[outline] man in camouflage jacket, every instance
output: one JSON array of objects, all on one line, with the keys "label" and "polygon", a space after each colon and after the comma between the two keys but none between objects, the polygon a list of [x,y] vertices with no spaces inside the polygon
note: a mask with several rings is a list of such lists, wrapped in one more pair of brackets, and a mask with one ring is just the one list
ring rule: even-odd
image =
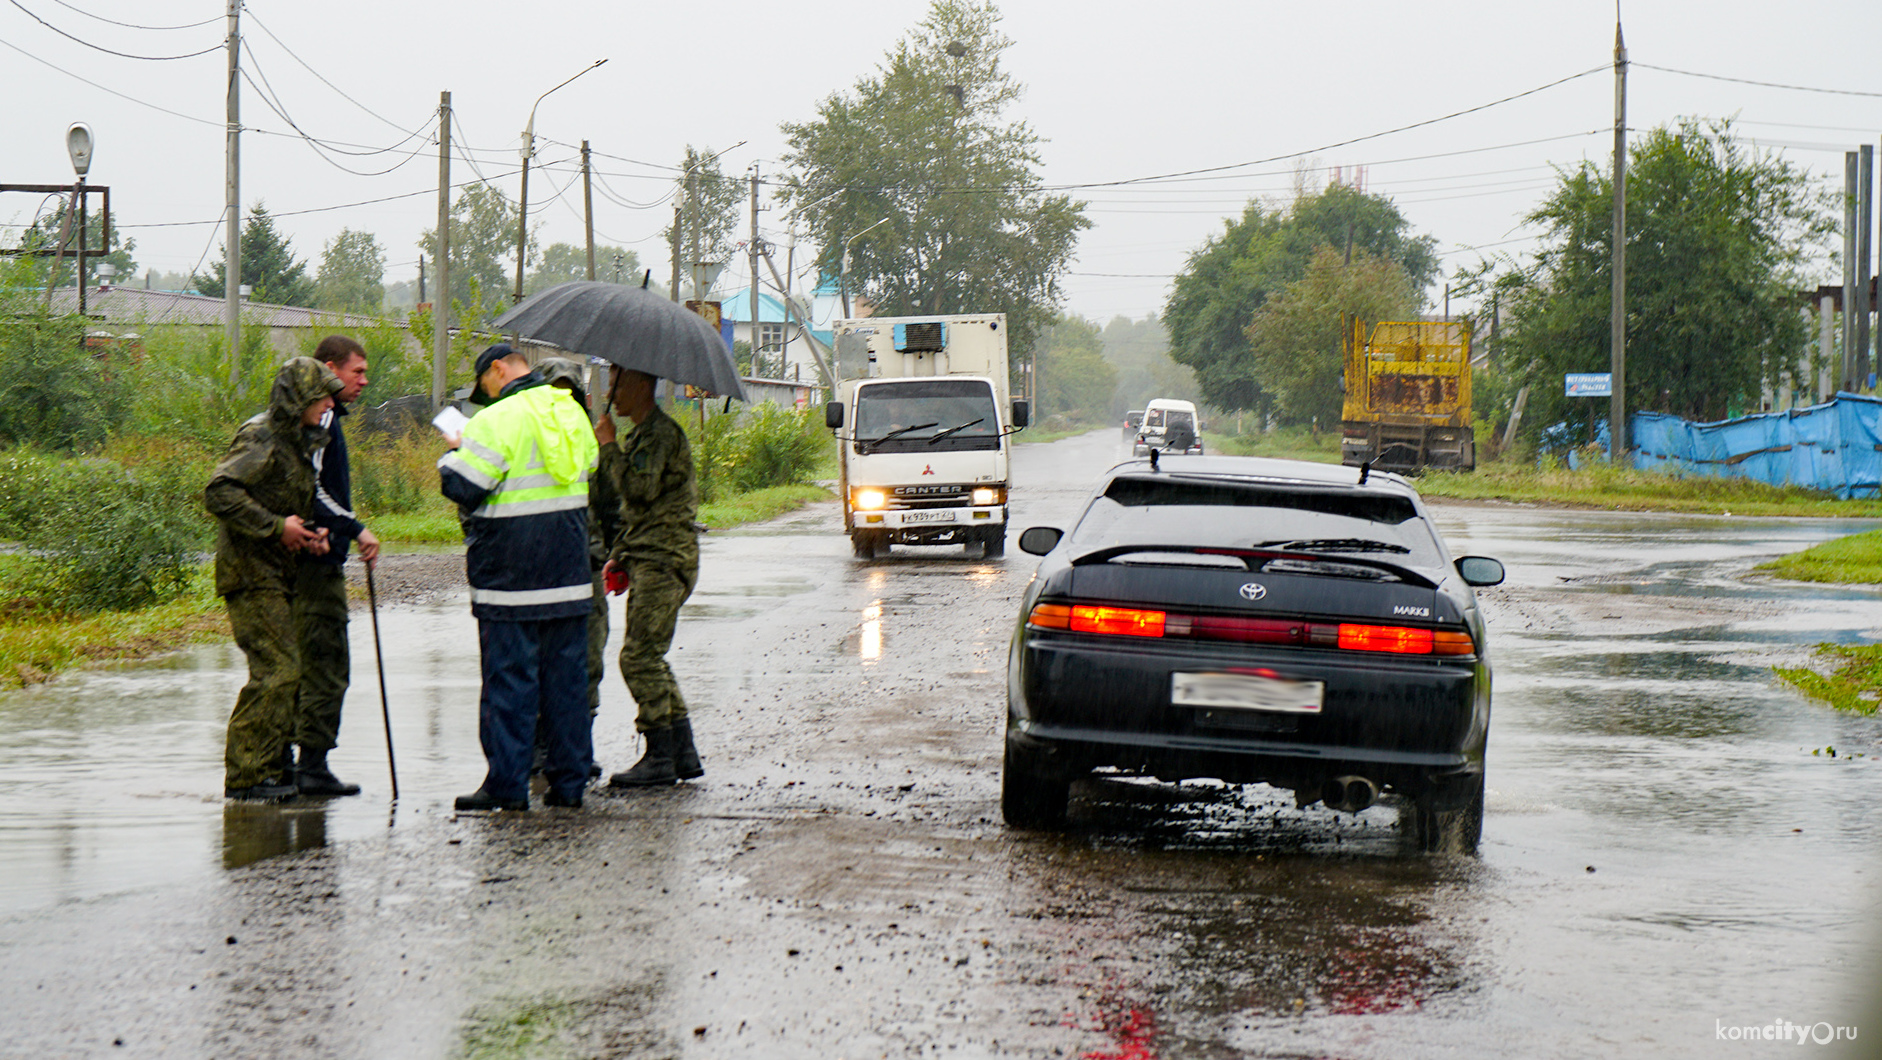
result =
[{"label": "man in camouflage jacket", "polygon": [[611,389],[615,405],[636,425],[617,445],[612,417],[604,415],[594,429],[601,448],[600,471],[611,476],[620,499],[622,526],[604,570],[628,576],[626,630],[619,662],[622,675],[637,705],[636,725],[648,744],[642,758],[633,767],[610,777],[610,785],[619,788],[666,785],[704,775],[695,745],[688,710],[666,658],[681,607],[696,585],[699,553],[695,520],[698,502],[694,463],[686,433],[654,400],[657,378],[638,371],[616,369]]},{"label": "man in camouflage jacket", "polygon": [[327,443],[328,433],[318,425],[343,385],[330,369],[312,358],[297,357],[284,364],[274,380],[268,409],[241,425],[203,494],[207,510],[217,521],[216,592],[224,598],[235,639],[247,658],[250,678],[239,694],[228,726],[225,757],[225,796],[245,800],[285,800],[294,797],[297,788],[283,770],[282,751],[291,738],[300,673],[299,650],[292,608],[298,552],[324,552],[327,534],[313,527],[315,486],[312,454]]}]

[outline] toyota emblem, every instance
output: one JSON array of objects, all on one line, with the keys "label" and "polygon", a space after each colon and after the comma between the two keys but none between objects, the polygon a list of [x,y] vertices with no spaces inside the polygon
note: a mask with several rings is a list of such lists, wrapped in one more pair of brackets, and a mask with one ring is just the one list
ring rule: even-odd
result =
[{"label": "toyota emblem", "polygon": [[1239,590],[1241,596],[1247,601],[1258,601],[1265,597],[1267,590],[1261,583],[1250,582],[1242,585]]}]

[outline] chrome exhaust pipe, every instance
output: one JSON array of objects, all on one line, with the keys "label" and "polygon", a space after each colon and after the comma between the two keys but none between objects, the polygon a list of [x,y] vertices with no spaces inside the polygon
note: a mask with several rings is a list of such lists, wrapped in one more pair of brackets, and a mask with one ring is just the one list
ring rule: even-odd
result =
[{"label": "chrome exhaust pipe", "polygon": [[1328,808],[1353,813],[1357,813],[1369,807],[1377,800],[1380,790],[1376,783],[1365,777],[1347,775],[1328,780],[1323,787],[1322,801]]}]

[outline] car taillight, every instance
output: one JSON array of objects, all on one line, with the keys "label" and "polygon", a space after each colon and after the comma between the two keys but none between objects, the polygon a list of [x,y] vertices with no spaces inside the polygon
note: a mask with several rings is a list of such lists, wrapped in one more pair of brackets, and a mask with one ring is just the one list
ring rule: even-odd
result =
[{"label": "car taillight", "polygon": [[1065,630],[1071,628],[1071,607],[1067,605],[1053,604],[1036,604],[1028,616],[1028,625],[1038,628]]},{"label": "car taillight", "polygon": [[1034,628],[1112,635],[1180,638],[1411,654],[1456,656],[1474,654],[1475,647],[1468,632],[1410,627],[1352,624],[1311,623],[1303,620],[1174,615],[1159,611],[1097,605],[1040,603],[1028,615],[1028,625]]},{"label": "car taillight", "polygon": [[1462,655],[1473,653],[1474,647],[1468,633],[1405,627],[1364,625],[1343,623],[1339,626],[1338,644],[1341,649],[1414,654]]},{"label": "car taillight", "polygon": [[1164,612],[1100,606],[1076,605],[1071,608],[1071,630],[1078,632],[1153,637],[1163,637],[1166,617]]}]

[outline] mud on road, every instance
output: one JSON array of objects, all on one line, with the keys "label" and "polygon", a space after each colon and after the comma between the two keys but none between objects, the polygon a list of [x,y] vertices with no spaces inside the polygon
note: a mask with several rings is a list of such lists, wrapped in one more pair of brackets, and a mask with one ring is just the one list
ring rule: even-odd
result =
[{"label": "mud on road", "polygon": [[[673,654],[707,761],[704,781],[629,797],[594,793],[583,810],[456,818],[448,806],[477,783],[475,633],[462,600],[380,584],[404,799],[389,808],[371,670],[359,662],[337,765],[367,796],[277,808],[220,805],[218,727],[240,678],[240,655],[209,647],[173,662],[63,678],[0,706],[0,744],[29,774],[0,782],[11,838],[0,832],[0,855],[51,883],[3,885],[0,1056],[1124,1057],[1715,1056],[1714,1018],[1835,1020],[1867,955],[1882,781],[1877,722],[1830,713],[1770,679],[1761,659],[1881,626],[1873,594],[1747,581],[1751,564],[1848,528],[1455,507],[1438,512],[1453,550],[1503,557],[1512,581],[1485,596],[1498,666],[1483,857],[1424,858],[1401,844],[1392,804],[1343,816],[1266,789],[1102,779],[1075,788],[1072,827],[1061,836],[1008,831],[996,809],[1006,646],[1030,557],[987,562],[938,548],[854,561],[827,505],[712,539]],[[1063,524],[1116,446],[1109,433],[1020,450],[1015,522]],[[621,769],[636,755],[629,700],[611,673],[596,737],[604,766]],[[83,764],[103,749],[116,769]]]}]

